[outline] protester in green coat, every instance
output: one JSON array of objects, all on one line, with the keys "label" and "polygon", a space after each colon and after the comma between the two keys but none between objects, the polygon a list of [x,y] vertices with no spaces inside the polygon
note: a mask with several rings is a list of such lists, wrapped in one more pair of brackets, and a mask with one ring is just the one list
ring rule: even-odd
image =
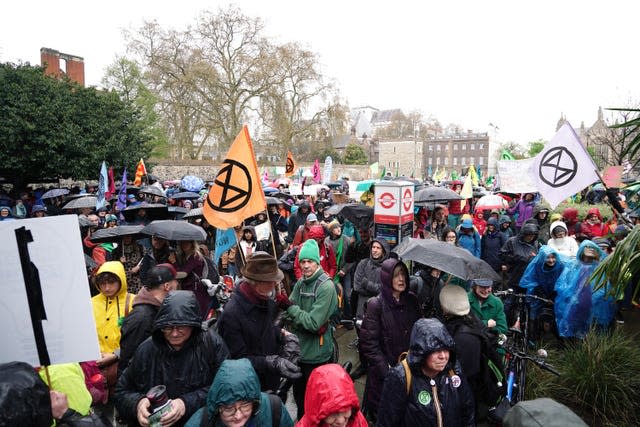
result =
[{"label": "protester in green coat", "polygon": [[471,310],[487,327],[494,329],[499,333],[507,334],[508,329],[507,321],[502,301],[497,297],[492,294],[492,286],[493,282],[490,280],[482,280],[476,279],[471,282],[472,287],[468,294]]},{"label": "protester in green coat", "polygon": [[[260,391],[260,384],[256,373],[248,359],[240,359],[236,360],[225,360],[221,365],[208,392],[206,403],[206,407],[201,408],[190,418],[185,427],[200,427],[202,423],[202,417],[206,415],[207,421],[206,425],[218,427],[239,425],[246,426],[266,426],[293,427],[293,422],[285,406],[277,396],[264,393]],[[278,424],[274,424],[274,419],[281,419]]]},{"label": "protester in green coat", "polygon": [[294,382],[294,396],[298,409],[298,420],[304,415],[304,397],[306,385],[312,370],[321,365],[332,362],[333,350],[333,329],[328,320],[337,311],[337,296],[333,281],[323,270],[320,266],[320,256],[317,242],[311,238],[301,246],[298,257],[302,272],[302,276],[295,286],[289,299],[285,294],[278,295],[277,300],[279,307],[286,311],[287,317],[291,319],[293,332],[298,336],[301,348],[300,360],[299,364],[302,372],[302,377]]}]

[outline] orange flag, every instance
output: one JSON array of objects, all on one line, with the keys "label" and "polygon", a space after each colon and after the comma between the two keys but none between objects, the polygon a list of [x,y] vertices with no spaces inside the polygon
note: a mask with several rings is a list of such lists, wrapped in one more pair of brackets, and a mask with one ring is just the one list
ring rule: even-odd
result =
[{"label": "orange flag", "polygon": [[293,157],[292,152],[288,151],[287,155],[285,171],[285,176],[288,177],[294,175],[296,167]]},{"label": "orange flag", "polygon": [[203,210],[204,216],[209,224],[221,229],[225,229],[239,225],[245,219],[266,210],[266,202],[261,185],[260,177],[252,144],[246,124],[232,144],[208,194]]},{"label": "orange flag", "polygon": [[146,168],[143,159],[141,158],[137,165],[134,182],[133,185],[136,186],[140,186],[142,183],[142,177],[147,174]]}]

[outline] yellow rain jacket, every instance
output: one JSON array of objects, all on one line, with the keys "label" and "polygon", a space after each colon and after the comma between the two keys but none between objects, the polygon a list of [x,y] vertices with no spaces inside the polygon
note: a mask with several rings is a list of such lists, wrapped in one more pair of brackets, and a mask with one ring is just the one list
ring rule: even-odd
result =
[{"label": "yellow rain jacket", "polygon": [[135,295],[127,293],[127,284],[125,270],[123,264],[118,261],[110,261],[104,263],[97,271],[96,276],[107,271],[113,273],[120,278],[121,285],[119,290],[115,297],[109,298],[100,293],[92,298],[92,303],[99,343],[101,353],[110,353],[120,348],[120,341],[121,333],[120,329],[121,323],[120,318],[124,318],[131,310]]}]

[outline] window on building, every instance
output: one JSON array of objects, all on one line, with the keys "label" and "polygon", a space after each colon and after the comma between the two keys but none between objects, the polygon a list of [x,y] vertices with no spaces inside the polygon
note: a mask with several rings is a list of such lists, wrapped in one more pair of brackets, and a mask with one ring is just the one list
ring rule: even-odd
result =
[{"label": "window on building", "polygon": [[484,148],[484,144],[482,143],[480,144],[479,144],[478,148],[479,150],[483,150]]},{"label": "window on building", "polygon": [[445,157],[444,160],[444,165],[447,166],[448,166],[449,162],[449,158],[447,157]]},{"label": "window on building", "polygon": [[462,144],[461,147],[462,150],[466,150],[466,144]]},{"label": "window on building", "polygon": [[479,165],[483,165],[484,163],[484,159],[483,157],[479,157],[478,162]]},{"label": "window on building", "polygon": [[458,145],[457,144],[453,144],[453,150],[458,150]]},{"label": "window on building", "polygon": [[396,153],[396,147],[393,147],[393,153]]},{"label": "window on building", "polygon": [[428,165],[432,166],[431,165],[433,164],[433,160],[432,158],[428,158]]},{"label": "window on building", "polygon": [[436,151],[440,151],[441,149],[441,145],[439,144],[437,145],[436,146]]},{"label": "window on building", "polygon": [[469,159],[469,163],[470,165],[474,165],[475,163],[475,159],[474,157],[470,157]]},{"label": "window on building", "polygon": [[466,166],[466,159],[467,158],[463,157],[461,159],[461,164],[462,166]]},{"label": "window on building", "polygon": [[437,157],[439,158],[436,158],[436,165],[439,166],[440,164],[441,158]]},{"label": "window on building", "polygon": [[453,166],[457,166],[458,162],[458,158],[456,157],[457,158],[453,158]]},{"label": "window on building", "polygon": [[433,151],[433,146],[431,145],[428,146],[428,151]]},{"label": "window on building", "polygon": [[475,144],[470,144],[470,150],[475,150]]}]

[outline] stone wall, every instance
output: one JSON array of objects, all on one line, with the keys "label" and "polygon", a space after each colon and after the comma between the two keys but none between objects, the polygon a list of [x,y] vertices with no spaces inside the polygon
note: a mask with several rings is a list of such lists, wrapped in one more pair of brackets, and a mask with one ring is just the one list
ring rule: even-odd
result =
[{"label": "stone wall", "polygon": [[[220,165],[204,160],[148,160],[150,172],[161,180],[170,180],[179,179],[186,175],[195,175],[207,181],[212,181]],[[332,181],[345,176],[352,180],[363,180],[369,178],[369,165],[351,165],[333,164]],[[311,169],[312,163],[303,163],[296,166]],[[269,173],[270,177],[273,177],[271,171],[276,166],[272,165],[265,165]],[[258,166],[262,171],[262,165]]]}]

